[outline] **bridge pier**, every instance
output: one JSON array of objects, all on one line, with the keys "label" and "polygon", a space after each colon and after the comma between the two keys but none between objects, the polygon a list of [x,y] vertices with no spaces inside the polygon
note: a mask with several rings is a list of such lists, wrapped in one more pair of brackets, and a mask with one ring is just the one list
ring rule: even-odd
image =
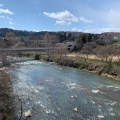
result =
[{"label": "bridge pier", "polygon": [[34,59],[37,60],[41,59],[40,58],[40,55],[38,54],[36,54]]}]

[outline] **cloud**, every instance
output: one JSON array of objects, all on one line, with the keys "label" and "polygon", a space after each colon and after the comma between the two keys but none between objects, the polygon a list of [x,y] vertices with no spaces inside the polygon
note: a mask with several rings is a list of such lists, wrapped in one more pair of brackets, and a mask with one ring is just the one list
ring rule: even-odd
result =
[{"label": "cloud", "polygon": [[14,25],[12,24],[16,24],[10,21],[9,24]]},{"label": "cloud", "polygon": [[97,28],[85,29],[73,28],[70,30],[74,32],[78,32],[91,33],[97,33],[98,34],[106,32],[120,32],[120,27],[117,28],[113,27],[104,27],[102,28]]},{"label": "cloud", "polygon": [[62,25],[66,25],[66,21],[61,21],[63,20],[59,21],[55,21],[57,22],[54,24]]},{"label": "cloud", "polygon": [[61,20],[57,20],[55,24],[62,25],[71,25],[71,22],[69,22]]},{"label": "cloud", "polygon": [[12,26],[8,28],[14,29],[16,29]]},{"label": "cloud", "polygon": [[33,30],[33,32],[41,32],[38,30]]},{"label": "cloud", "polygon": [[77,28],[72,28],[72,31],[76,32],[80,32],[82,30]]},{"label": "cloud", "polygon": [[115,26],[118,27],[119,26],[120,28],[120,9],[114,10],[116,9],[110,9],[109,11],[105,13],[106,18],[105,16],[106,23],[107,22],[111,25],[115,27]]},{"label": "cloud", "polygon": [[77,22],[80,20],[68,11],[66,9],[65,11],[54,13],[50,13],[44,12],[42,13],[48,17],[52,18],[63,21],[68,21]]},{"label": "cloud", "polygon": [[3,7],[3,4],[0,4],[0,7]]},{"label": "cloud", "polygon": [[[15,24],[15,23],[12,22],[14,20],[7,16],[0,16],[0,18],[1,18],[5,20],[5,22],[7,22],[12,25]],[[8,20],[6,21],[6,20]],[[9,21],[9,22],[8,21]]]},{"label": "cloud", "polygon": [[71,25],[73,23],[69,22],[68,21],[67,25]]},{"label": "cloud", "polygon": [[82,30],[82,32],[89,33],[98,33],[111,32],[120,32],[120,28],[108,27],[104,27],[106,28],[96,28],[90,29]]},{"label": "cloud", "polygon": [[60,12],[55,12],[57,13],[53,12],[54,13],[43,12],[44,15],[50,18],[58,19],[57,20],[55,24],[62,25],[71,25],[73,21],[74,22],[79,22],[80,21],[86,23],[93,23],[93,21],[91,20],[85,19],[87,18],[81,17],[79,18],[75,16],[71,13],[68,11],[67,10]]},{"label": "cloud", "polygon": [[83,17],[80,17],[79,20],[85,23],[93,23],[93,21],[91,20],[89,20]]},{"label": "cloud", "polygon": [[0,16],[0,18],[6,19],[5,18],[4,16]]},{"label": "cloud", "polygon": [[0,13],[4,13],[13,15],[13,12],[7,9],[0,9]]},{"label": "cloud", "polygon": [[7,16],[7,19],[12,21],[14,19],[11,19],[11,18]]}]

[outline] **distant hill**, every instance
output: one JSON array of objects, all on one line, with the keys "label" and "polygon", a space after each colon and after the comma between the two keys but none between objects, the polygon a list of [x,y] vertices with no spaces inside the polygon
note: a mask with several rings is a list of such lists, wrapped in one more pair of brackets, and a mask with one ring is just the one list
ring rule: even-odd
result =
[{"label": "distant hill", "polygon": [[[0,28],[0,37],[5,37],[6,33],[10,32],[14,32],[16,36],[25,36],[23,37],[30,36],[43,35],[45,35],[46,32],[48,32],[48,31],[42,31],[38,32],[32,31],[18,30],[16,30],[8,28]],[[70,33],[71,33],[75,36],[80,36],[78,35],[82,32],[72,32],[68,31],[68,32],[63,31],[55,32],[49,31],[49,32],[49,34],[54,35],[59,35],[57,34],[65,35],[63,34],[68,35]]]},{"label": "distant hill", "polygon": [[[104,42],[107,43],[108,43],[112,41],[113,42],[120,42],[120,33],[116,32],[107,32],[99,34],[85,33],[80,32],[64,31],[55,32],[49,31],[49,33],[51,36],[51,37],[56,39],[59,40],[60,43],[65,42],[63,41],[70,42],[74,41],[78,39],[84,39],[82,40],[86,42],[84,43],[93,41],[101,44],[103,44]],[[28,37],[33,39],[31,40],[36,40],[34,39],[41,37],[39,36],[43,37],[46,33],[48,31],[43,31],[37,32],[33,31],[17,30],[12,29],[8,28],[0,28],[0,37],[5,37],[7,33],[11,32],[15,33],[15,36],[18,37]],[[87,40],[84,40],[85,39]]]},{"label": "distant hill", "polygon": [[0,28],[0,37],[5,37],[6,33],[10,32],[14,32],[16,36],[25,36],[23,37],[27,36],[39,34],[40,35],[41,34],[45,34],[45,32],[39,32],[27,31],[19,30],[15,30],[7,28]]}]

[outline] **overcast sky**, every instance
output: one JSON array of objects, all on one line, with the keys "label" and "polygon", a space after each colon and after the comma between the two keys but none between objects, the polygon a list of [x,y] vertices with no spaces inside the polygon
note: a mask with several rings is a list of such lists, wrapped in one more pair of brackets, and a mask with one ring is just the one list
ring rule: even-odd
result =
[{"label": "overcast sky", "polygon": [[11,28],[20,30],[39,31],[45,31],[43,30],[52,31],[72,31],[89,32],[93,33],[110,32],[120,32],[120,0],[0,0],[0,28]]}]

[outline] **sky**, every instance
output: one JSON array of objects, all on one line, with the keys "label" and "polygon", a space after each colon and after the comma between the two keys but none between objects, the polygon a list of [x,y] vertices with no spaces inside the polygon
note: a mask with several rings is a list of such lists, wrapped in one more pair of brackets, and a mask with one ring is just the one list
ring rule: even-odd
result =
[{"label": "sky", "polygon": [[120,32],[120,0],[0,0],[0,28],[10,28],[19,30],[38,31],[69,31],[93,33],[114,32]]}]

